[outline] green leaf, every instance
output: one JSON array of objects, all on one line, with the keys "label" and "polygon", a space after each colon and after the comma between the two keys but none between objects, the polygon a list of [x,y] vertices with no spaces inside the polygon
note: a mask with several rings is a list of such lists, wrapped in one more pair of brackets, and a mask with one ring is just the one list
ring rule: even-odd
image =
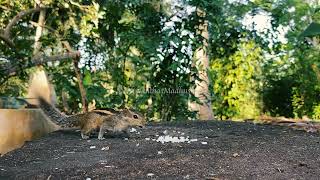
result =
[{"label": "green leaf", "polygon": [[314,23],[312,23],[307,27],[305,31],[300,34],[300,36],[305,37],[310,37],[320,35],[320,24],[316,23],[312,22]]},{"label": "green leaf", "polygon": [[84,77],[83,82],[85,86],[92,85],[92,79],[90,71],[86,69],[84,72]]}]

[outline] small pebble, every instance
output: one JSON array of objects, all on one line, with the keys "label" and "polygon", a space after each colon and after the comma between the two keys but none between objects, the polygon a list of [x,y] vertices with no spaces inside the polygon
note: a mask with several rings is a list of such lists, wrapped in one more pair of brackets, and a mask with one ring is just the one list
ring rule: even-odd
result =
[{"label": "small pebble", "polygon": [[97,147],[95,146],[90,146],[90,149],[95,149]]},{"label": "small pebble", "polygon": [[205,145],[209,143],[206,142],[201,142],[201,144]]},{"label": "small pebble", "polygon": [[105,147],[101,148],[102,151],[109,150],[110,149],[108,145],[107,147]]}]

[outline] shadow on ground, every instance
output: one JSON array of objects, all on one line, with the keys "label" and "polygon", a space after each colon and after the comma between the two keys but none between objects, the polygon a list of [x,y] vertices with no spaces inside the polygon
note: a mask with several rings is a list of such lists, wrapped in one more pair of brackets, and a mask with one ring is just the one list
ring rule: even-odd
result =
[{"label": "shadow on ground", "polygon": [[[249,123],[241,123],[213,121],[211,122],[191,122],[150,125],[146,128],[130,134],[130,138],[126,139],[122,137],[108,138],[102,141],[98,141],[95,137],[89,140],[80,140],[80,132],[70,131],[58,131],[40,139],[27,143],[20,149],[11,152],[0,158],[0,178],[13,179],[84,179],[88,178],[95,179],[145,179],[149,178],[156,179],[286,179],[318,179],[320,175],[320,135],[312,134],[281,127],[264,125],[257,125]],[[188,137],[191,142],[169,143],[162,143],[156,141],[165,130],[167,135]]]}]

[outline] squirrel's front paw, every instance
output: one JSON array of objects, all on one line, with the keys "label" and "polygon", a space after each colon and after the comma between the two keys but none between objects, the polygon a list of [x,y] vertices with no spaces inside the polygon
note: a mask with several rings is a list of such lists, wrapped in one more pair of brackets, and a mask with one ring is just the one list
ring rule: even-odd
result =
[{"label": "squirrel's front paw", "polygon": [[81,134],[82,139],[89,139],[89,136],[84,134]]},{"label": "squirrel's front paw", "polygon": [[98,137],[98,140],[104,140],[106,138],[102,137]]}]

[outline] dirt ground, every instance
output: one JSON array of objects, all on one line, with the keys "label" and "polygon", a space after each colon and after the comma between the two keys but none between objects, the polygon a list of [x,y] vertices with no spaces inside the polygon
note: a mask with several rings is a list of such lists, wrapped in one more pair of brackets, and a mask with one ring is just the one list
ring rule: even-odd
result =
[{"label": "dirt ground", "polygon": [[[213,121],[211,122],[189,122],[158,124],[151,125],[146,128],[131,133],[128,139],[120,136],[114,137],[109,137],[104,140],[100,141],[94,137],[89,140],[80,140],[80,133],[73,130],[58,131],[50,134],[45,137],[26,143],[22,148],[11,152],[0,158],[0,179],[121,179],[306,179],[311,180],[320,178],[320,134],[314,134],[271,125],[257,125],[250,123],[242,123]],[[164,136],[170,141],[170,137],[184,136],[185,142],[167,142],[163,143],[156,141],[164,140]],[[177,137],[171,140],[177,141]]]}]

